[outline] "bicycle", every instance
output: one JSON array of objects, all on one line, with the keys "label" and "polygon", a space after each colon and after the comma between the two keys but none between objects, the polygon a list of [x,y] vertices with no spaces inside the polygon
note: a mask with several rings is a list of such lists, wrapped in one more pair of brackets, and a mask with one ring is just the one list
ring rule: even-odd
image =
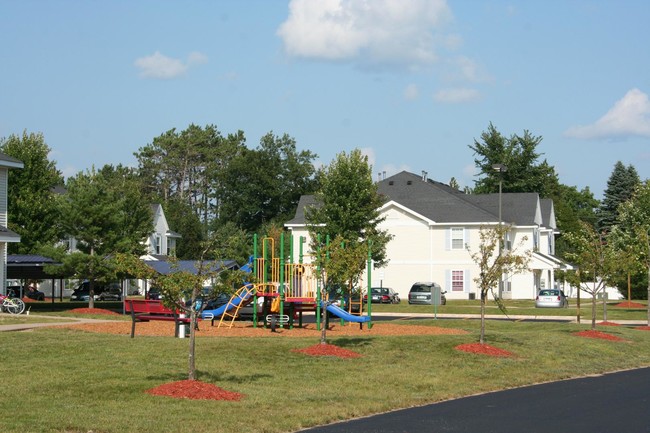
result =
[{"label": "bicycle", "polygon": [[12,298],[8,296],[0,294],[0,301],[2,302],[0,305],[2,311],[6,311],[11,314],[22,314],[25,309],[25,305],[21,298]]}]

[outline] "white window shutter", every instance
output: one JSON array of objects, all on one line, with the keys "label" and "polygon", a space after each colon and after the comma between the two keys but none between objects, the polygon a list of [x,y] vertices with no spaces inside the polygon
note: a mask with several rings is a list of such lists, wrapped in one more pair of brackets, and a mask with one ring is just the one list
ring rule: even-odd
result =
[{"label": "white window shutter", "polygon": [[469,293],[470,292],[471,284],[470,270],[465,270],[464,273],[464,291],[465,293]]},{"label": "white window shutter", "polygon": [[452,289],[451,276],[451,270],[447,269],[446,271],[445,269],[445,287],[444,289],[449,293],[451,293]]},{"label": "white window shutter", "polygon": [[470,229],[468,229],[466,228],[464,232],[465,242],[465,246],[466,248],[470,248],[471,244],[470,243]]}]

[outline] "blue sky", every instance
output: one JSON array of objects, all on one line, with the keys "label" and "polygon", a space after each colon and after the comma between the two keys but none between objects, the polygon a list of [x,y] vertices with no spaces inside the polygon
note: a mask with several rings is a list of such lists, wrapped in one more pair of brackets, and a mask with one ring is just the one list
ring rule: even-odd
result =
[{"label": "blue sky", "polygon": [[376,173],[394,174],[404,169],[447,183],[454,176],[462,186],[472,185],[475,178],[474,157],[469,147],[492,122],[503,135],[522,134],[525,129],[544,138],[538,149],[555,168],[563,184],[590,188],[599,199],[617,160],[635,166],[642,179],[650,178],[650,55],[650,4],[647,0],[607,1],[374,0],[72,1],[0,0],[0,138],[26,131],[43,133],[58,167],[67,176],[103,163],[137,165],[133,153],[170,128],[184,129],[190,124],[214,124],[225,135],[242,129],[252,149],[267,132],[295,137],[298,148],[318,153],[318,162],[328,164],[339,152],[360,148],[368,155]]}]

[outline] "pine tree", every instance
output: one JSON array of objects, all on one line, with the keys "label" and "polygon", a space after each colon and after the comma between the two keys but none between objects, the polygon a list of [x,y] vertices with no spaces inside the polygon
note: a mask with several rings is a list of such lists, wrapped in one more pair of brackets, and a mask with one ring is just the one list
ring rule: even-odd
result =
[{"label": "pine tree", "polygon": [[613,171],[608,180],[606,189],[604,192],[604,197],[598,210],[598,215],[597,226],[600,232],[607,232],[618,222],[619,206],[632,197],[635,189],[640,184],[640,179],[636,170],[632,165],[626,166],[619,160],[615,165]]}]

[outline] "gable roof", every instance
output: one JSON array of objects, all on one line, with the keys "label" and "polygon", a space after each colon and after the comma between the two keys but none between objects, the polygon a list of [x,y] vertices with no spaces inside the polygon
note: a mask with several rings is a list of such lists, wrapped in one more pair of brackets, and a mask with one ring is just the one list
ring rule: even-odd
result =
[{"label": "gable roof", "polygon": [[[443,224],[464,223],[497,223],[499,219],[499,194],[467,194],[445,184],[405,171],[404,171],[378,182],[378,192],[386,198],[386,207],[392,203],[409,210],[435,223]],[[501,193],[501,220],[505,223],[521,226],[543,225],[555,222],[551,199],[544,200],[543,208],[538,193]],[[287,226],[306,225],[305,210],[306,206],[317,206],[318,203],[314,195],[301,196],[294,218],[286,223]]]},{"label": "gable roof", "polygon": [[497,221],[498,217],[486,210],[467,200],[465,194],[442,183],[423,178],[412,173],[403,171],[378,183],[378,192],[393,201],[437,223],[488,222]]}]

